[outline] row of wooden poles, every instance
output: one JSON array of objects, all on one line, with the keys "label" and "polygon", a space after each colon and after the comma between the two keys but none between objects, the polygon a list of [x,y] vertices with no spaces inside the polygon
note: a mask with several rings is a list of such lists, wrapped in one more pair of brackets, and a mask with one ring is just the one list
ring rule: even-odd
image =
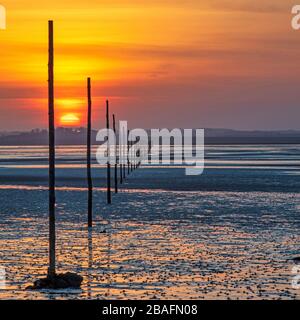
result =
[{"label": "row of wooden poles", "polygon": [[[128,175],[135,170],[141,165],[140,156],[138,161],[136,157],[140,155],[140,151],[134,150],[131,162],[129,158],[129,151],[135,142],[128,142],[129,130],[127,133],[127,138],[125,144],[121,146],[121,132],[119,128],[118,142],[115,140],[114,161],[114,192],[118,194],[118,181],[119,181],[121,185],[126,178],[126,170]],[[93,221],[92,215],[93,205],[93,187],[91,169],[91,137],[92,127],[91,123],[92,113],[91,81],[91,78],[87,78],[88,111],[87,124],[87,170],[88,192],[88,227],[92,227]],[[112,204],[112,191],[111,180],[112,180],[110,159],[112,159],[110,152],[110,146],[108,143],[107,152],[108,161],[107,162],[107,204]],[[110,130],[110,121],[109,102],[107,99],[106,104],[106,129]],[[113,130],[117,140],[116,118],[115,114],[112,115],[113,125]],[[123,154],[121,150],[125,147],[127,151],[127,155]],[[125,157],[127,158],[126,165],[124,162]],[[118,169],[120,170],[118,180]]]},{"label": "row of wooden poles", "polygon": [[[49,261],[48,276],[54,276],[56,273],[56,239],[55,216],[55,205],[56,201],[55,196],[55,132],[54,109],[54,42],[53,21],[48,21],[48,43],[49,47],[48,52],[49,56],[48,69],[48,104],[49,126]],[[87,174],[88,196],[88,216],[87,223],[89,228],[91,228],[93,224],[93,192],[92,169],[92,159],[91,155],[92,147],[92,139],[91,135],[92,131],[92,105],[91,82],[91,78],[87,78],[87,100],[88,104],[87,115]],[[115,146],[114,180],[114,192],[118,194],[118,181],[122,184],[126,177],[126,164],[121,161],[122,157],[120,139],[121,133],[119,129],[119,141]],[[129,142],[127,137],[126,145],[125,146],[127,150],[127,176],[141,165],[141,161],[129,161]],[[107,203],[112,204],[111,177],[111,165],[108,155],[107,168]],[[110,129],[110,123],[109,102],[107,99],[106,104],[106,128]],[[115,134],[117,133],[116,126],[116,118],[113,113],[113,130]],[[107,153],[109,154],[110,150],[110,147],[108,143]],[[136,152],[134,150],[134,160],[136,156]],[[119,180],[118,177],[118,169],[119,171]],[[134,144],[131,141],[131,146]]]}]

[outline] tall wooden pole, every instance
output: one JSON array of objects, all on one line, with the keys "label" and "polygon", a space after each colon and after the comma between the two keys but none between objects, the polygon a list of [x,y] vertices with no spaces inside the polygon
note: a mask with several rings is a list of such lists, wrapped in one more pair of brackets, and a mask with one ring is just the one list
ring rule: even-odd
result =
[{"label": "tall wooden pole", "polygon": [[129,137],[129,129],[127,132],[127,175],[131,174],[130,173],[130,161],[129,146],[129,141],[128,143],[129,139],[128,141]]},{"label": "tall wooden pole", "polygon": [[[111,177],[110,154],[110,149],[109,140],[108,138],[107,151],[107,155],[108,159],[107,164],[107,203],[110,204],[111,204]],[[106,126],[108,130],[109,128],[109,102],[107,99],[106,104]]]},{"label": "tall wooden pole", "polygon": [[92,294],[92,289],[91,285],[93,280],[92,270],[93,266],[93,246],[92,229],[88,229],[88,261],[87,280],[87,292],[88,298],[91,298]]},{"label": "tall wooden pole", "polygon": [[133,142],[133,172],[135,169],[135,142]]},{"label": "tall wooden pole", "polygon": [[124,183],[123,182],[123,157],[122,153],[123,143],[123,139],[120,137],[122,136],[121,131],[120,124],[119,126],[119,155],[120,177],[120,184]]},{"label": "tall wooden pole", "polygon": [[[138,170],[139,164],[140,150],[137,144],[136,153],[136,166]],[[138,139],[137,142],[138,144]]]},{"label": "tall wooden pole", "polygon": [[53,21],[48,21],[48,44],[49,48],[48,77],[48,109],[49,131],[49,263],[48,276],[54,276],[56,273],[56,251],[55,253],[56,245],[55,216],[55,135],[54,112],[54,56],[53,33]]},{"label": "tall wooden pole", "polygon": [[134,161],[133,159],[134,162],[133,163],[133,168],[135,171],[136,167],[136,152],[135,143],[134,141],[133,148],[133,152],[134,150],[133,157]]},{"label": "tall wooden pole", "polygon": [[[124,139],[124,148],[123,152],[124,152],[123,158],[124,156],[123,172],[123,180],[125,180],[126,176],[126,150],[127,146],[126,145],[128,143],[128,135],[126,139],[126,137],[125,130],[123,127]],[[126,140],[126,144],[125,143],[125,138]]]},{"label": "tall wooden pole", "polygon": [[137,169],[138,162],[137,157],[138,153],[138,149],[136,145],[137,141],[137,140],[136,138],[135,147],[135,169]]},{"label": "tall wooden pole", "polygon": [[[117,147],[117,142],[115,139],[115,163],[114,178],[115,182],[114,185],[115,189],[115,193],[118,193],[118,175],[117,171],[118,169],[118,164]],[[116,129],[115,116],[113,113],[113,128],[115,135],[116,138]]]},{"label": "tall wooden pole", "polygon": [[93,221],[92,215],[93,199],[93,187],[92,183],[91,166],[91,130],[92,126],[91,121],[92,106],[91,91],[91,80],[89,77],[87,80],[87,87],[88,103],[88,107],[87,128],[87,171],[88,193],[88,227],[92,227]]},{"label": "tall wooden pole", "polygon": [[130,165],[131,173],[133,170],[133,161],[134,157],[133,150],[133,141],[130,141],[130,145],[131,149],[130,147],[131,153],[130,151],[131,155],[131,160]]}]

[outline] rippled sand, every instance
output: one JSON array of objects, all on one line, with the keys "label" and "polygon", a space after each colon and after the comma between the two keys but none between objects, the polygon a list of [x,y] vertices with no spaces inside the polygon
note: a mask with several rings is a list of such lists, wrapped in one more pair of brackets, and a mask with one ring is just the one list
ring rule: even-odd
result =
[{"label": "rippled sand", "polygon": [[57,251],[59,272],[72,271],[81,274],[84,278],[82,290],[32,292],[23,290],[36,279],[45,275],[47,270],[47,238],[48,234],[47,219],[47,191],[29,187],[25,190],[11,187],[1,189],[0,252],[0,265],[7,269],[7,290],[0,290],[0,298],[81,299],[91,298],[106,299],[173,299],[300,299],[300,291],[291,287],[293,263],[287,259],[299,255],[300,233],[300,195],[295,193],[267,192],[223,192],[143,190],[124,190],[113,198],[113,206],[105,206],[105,193],[100,190],[95,191],[95,226],[90,234],[86,227],[86,193],[84,189],[59,190],[57,196]]}]

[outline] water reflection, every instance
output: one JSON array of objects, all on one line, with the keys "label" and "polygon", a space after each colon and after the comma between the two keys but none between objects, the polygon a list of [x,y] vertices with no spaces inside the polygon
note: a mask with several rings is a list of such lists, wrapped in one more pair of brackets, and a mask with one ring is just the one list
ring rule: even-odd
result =
[{"label": "water reflection", "polygon": [[[57,258],[59,272],[75,272],[85,277],[81,290],[70,290],[55,292],[25,292],[25,287],[47,273],[48,227],[47,190],[36,187],[1,188],[2,197],[0,227],[0,265],[5,266],[7,273],[7,289],[0,291],[0,298],[50,299],[177,299],[227,298],[236,299],[292,299],[299,298],[299,291],[290,288],[292,264],[286,261],[292,256],[299,255],[300,193],[287,192],[277,185],[278,192],[187,191],[151,190],[147,188],[120,192],[109,209],[105,204],[105,189],[95,189],[95,222],[92,232],[86,229],[86,188],[57,188]],[[171,184],[182,185],[182,180],[169,179]],[[254,179],[242,174],[246,184]],[[261,185],[265,185],[266,178],[259,176]],[[196,183],[202,188],[204,179]],[[170,179],[170,172],[166,170],[166,174]]]},{"label": "water reflection", "polygon": [[110,229],[107,234],[107,267],[106,271],[107,285],[107,291],[105,294],[106,297],[110,298],[111,296],[112,279],[111,272],[111,259],[112,241],[112,233]]},{"label": "water reflection", "polygon": [[92,296],[92,290],[93,272],[93,233],[92,228],[88,228],[88,262],[87,281],[87,294],[88,298],[91,298]]}]

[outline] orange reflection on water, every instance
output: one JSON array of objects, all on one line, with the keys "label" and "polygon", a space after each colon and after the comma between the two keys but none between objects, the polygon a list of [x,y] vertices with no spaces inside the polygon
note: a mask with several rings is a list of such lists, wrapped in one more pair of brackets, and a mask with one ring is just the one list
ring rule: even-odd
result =
[{"label": "orange reflection on water", "polygon": [[[33,202],[41,194],[32,189],[32,213],[25,208],[19,211],[17,216],[14,212],[2,214],[0,238],[0,265],[5,266],[7,273],[7,289],[0,291],[0,298],[81,299],[95,298],[104,299],[243,299],[292,299],[299,298],[299,292],[290,286],[292,264],[285,261],[281,254],[299,243],[299,236],[291,229],[291,235],[281,231],[283,227],[290,228],[285,214],[276,225],[277,229],[272,231],[257,229],[266,216],[252,220],[251,209],[245,218],[241,210],[236,221],[230,214],[221,216],[222,225],[217,221],[218,215],[214,213],[214,204],[219,210],[225,210],[226,200],[228,206],[233,206],[231,202],[242,197],[243,209],[254,196],[257,205],[271,199],[283,203],[291,199],[285,194],[243,194],[215,192],[205,193],[205,200],[202,192],[158,192],[148,191],[143,193],[132,191],[125,194],[119,193],[117,202],[109,208],[103,205],[103,190],[95,193],[94,229],[90,233],[86,228],[86,208],[75,204],[76,210],[67,210],[64,200],[69,200],[72,195],[80,205],[85,198],[86,192],[76,192],[68,188],[59,191],[60,201],[57,208],[57,267],[59,272],[73,271],[83,275],[84,281],[81,290],[74,290],[35,292],[24,290],[26,286],[47,273],[48,243],[47,210],[39,208],[40,202]],[[178,217],[179,201],[189,214]],[[200,205],[204,205],[206,200],[209,204],[210,212],[206,212]],[[20,190],[14,190],[19,197],[18,201],[22,200]],[[155,215],[159,212],[163,213],[163,219]],[[252,229],[243,228],[248,225],[252,223]]]}]

